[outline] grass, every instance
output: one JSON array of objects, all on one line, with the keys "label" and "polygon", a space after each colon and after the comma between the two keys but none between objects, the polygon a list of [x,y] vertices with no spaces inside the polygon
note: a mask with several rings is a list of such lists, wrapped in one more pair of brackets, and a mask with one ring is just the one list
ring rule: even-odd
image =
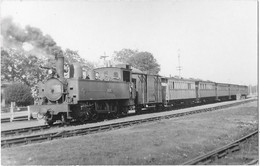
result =
[{"label": "grass", "polygon": [[183,117],[139,125],[134,126],[127,128],[89,135],[63,139],[20,147],[2,149],[2,165],[41,165],[45,164],[50,165],[56,164],[67,165],[90,165],[94,164],[105,165],[122,165],[126,164],[131,165],[137,164],[139,165],[144,164],[148,165],[161,164],[168,165],[179,164],[201,154],[205,153],[234,140],[258,126],[258,114],[255,102],[239,107]]}]

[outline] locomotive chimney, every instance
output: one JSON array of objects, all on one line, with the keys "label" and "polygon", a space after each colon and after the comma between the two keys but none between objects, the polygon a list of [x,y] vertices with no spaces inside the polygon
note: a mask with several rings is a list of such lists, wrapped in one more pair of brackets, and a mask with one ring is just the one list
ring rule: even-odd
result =
[{"label": "locomotive chimney", "polygon": [[62,55],[58,55],[56,58],[56,66],[57,74],[58,74],[60,78],[64,78],[64,57]]},{"label": "locomotive chimney", "polygon": [[80,64],[78,63],[73,63],[74,67],[74,78],[82,78],[82,69]]}]

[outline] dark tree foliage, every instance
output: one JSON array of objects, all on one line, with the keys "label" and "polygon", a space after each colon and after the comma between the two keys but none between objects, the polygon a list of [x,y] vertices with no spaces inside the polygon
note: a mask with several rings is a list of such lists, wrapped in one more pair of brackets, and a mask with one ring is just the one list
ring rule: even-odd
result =
[{"label": "dark tree foliage", "polygon": [[10,104],[12,102],[16,102],[16,105],[19,106],[25,106],[33,104],[33,98],[31,94],[31,89],[27,85],[20,83],[16,83],[8,86],[5,90],[5,98],[7,103]]},{"label": "dark tree foliage", "polygon": [[70,64],[76,63],[80,63],[83,69],[85,70],[89,70],[94,68],[94,64],[90,62],[85,59],[81,58],[77,51],[69,50],[71,49],[66,49],[64,53],[64,57],[65,63]]},{"label": "dark tree foliage", "polygon": [[140,69],[142,71],[147,73],[148,74],[158,74],[160,70],[160,66],[157,62],[153,55],[151,53],[147,52],[138,52],[129,58],[128,62],[134,67]]},{"label": "dark tree foliage", "polygon": [[129,62],[129,58],[136,54],[137,52],[138,54],[138,50],[125,49],[121,49],[123,50],[117,51],[114,52],[115,56],[114,59],[120,62],[127,63]]},{"label": "dark tree foliage", "polygon": [[140,70],[149,74],[158,74],[160,70],[160,66],[157,61],[151,53],[147,52],[140,52],[137,50],[125,49],[120,50],[122,51],[114,51],[115,55],[114,59],[117,61],[125,63],[127,63]]},{"label": "dark tree foliage", "polygon": [[39,68],[39,64],[44,64],[44,62],[33,55],[28,55],[21,51],[17,51],[13,49],[7,49],[1,48],[1,81],[14,82],[21,82],[27,85],[27,86],[31,86],[35,85],[38,81],[43,79],[46,75],[45,71]]}]

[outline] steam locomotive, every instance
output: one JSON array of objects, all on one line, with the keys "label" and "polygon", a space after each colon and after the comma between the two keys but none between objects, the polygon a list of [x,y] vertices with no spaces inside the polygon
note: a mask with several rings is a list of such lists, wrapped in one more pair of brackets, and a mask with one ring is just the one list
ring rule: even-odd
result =
[{"label": "steam locomotive", "polygon": [[72,121],[79,121],[83,123],[96,120],[103,115],[108,115],[112,117],[116,117],[120,115],[126,115],[131,111],[139,113],[148,108],[152,107],[156,110],[160,110],[167,106],[172,105],[172,106],[185,104],[204,103],[223,100],[229,100],[248,96],[248,86],[225,84],[199,80],[170,77],[164,77],[157,75],[152,75],[133,69],[128,65],[123,65],[115,67],[105,67],[95,69],[89,72],[89,78],[83,78],[82,69],[79,64],[74,64],[70,71],[69,78],[64,78],[64,57],[59,55],[56,59],[56,75],[53,75],[45,81],[38,84],[39,92],[39,96],[35,105],[30,106],[30,111],[34,114],[36,114],[38,119],[44,119],[47,124],[52,125],[56,120],[65,123]]}]

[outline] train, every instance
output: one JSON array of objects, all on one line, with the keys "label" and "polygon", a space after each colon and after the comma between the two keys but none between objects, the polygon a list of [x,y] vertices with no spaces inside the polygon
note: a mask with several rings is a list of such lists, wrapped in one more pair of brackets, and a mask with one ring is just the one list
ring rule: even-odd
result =
[{"label": "train", "polygon": [[156,111],[163,110],[165,107],[201,103],[207,103],[228,100],[234,100],[240,98],[246,98],[248,94],[248,87],[240,85],[219,83],[194,79],[187,79],[175,77],[167,77],[149,74],[137,70],[126,64],[119,65],[115,67],[103,67],[94,69],[89,72],[88,77],[84,78],[81,66],[77,63],[70,66],[70,71],[67,78],[64,77],[64,56],[56,56],[56,74],[53,74],[44,81],[38,83],[38,98],[34,105],[30,105],[30,111],[38,119],[43,119],[49,125],[53,125],[54,122],[59,121],[63,123],[69,123],[73,121],[77,121],[84,123],[91,121],[95,121],[103,116],[108,116],[115,118],[121,115],[126,115],[132,112],[138,114],[152,107]]}]

